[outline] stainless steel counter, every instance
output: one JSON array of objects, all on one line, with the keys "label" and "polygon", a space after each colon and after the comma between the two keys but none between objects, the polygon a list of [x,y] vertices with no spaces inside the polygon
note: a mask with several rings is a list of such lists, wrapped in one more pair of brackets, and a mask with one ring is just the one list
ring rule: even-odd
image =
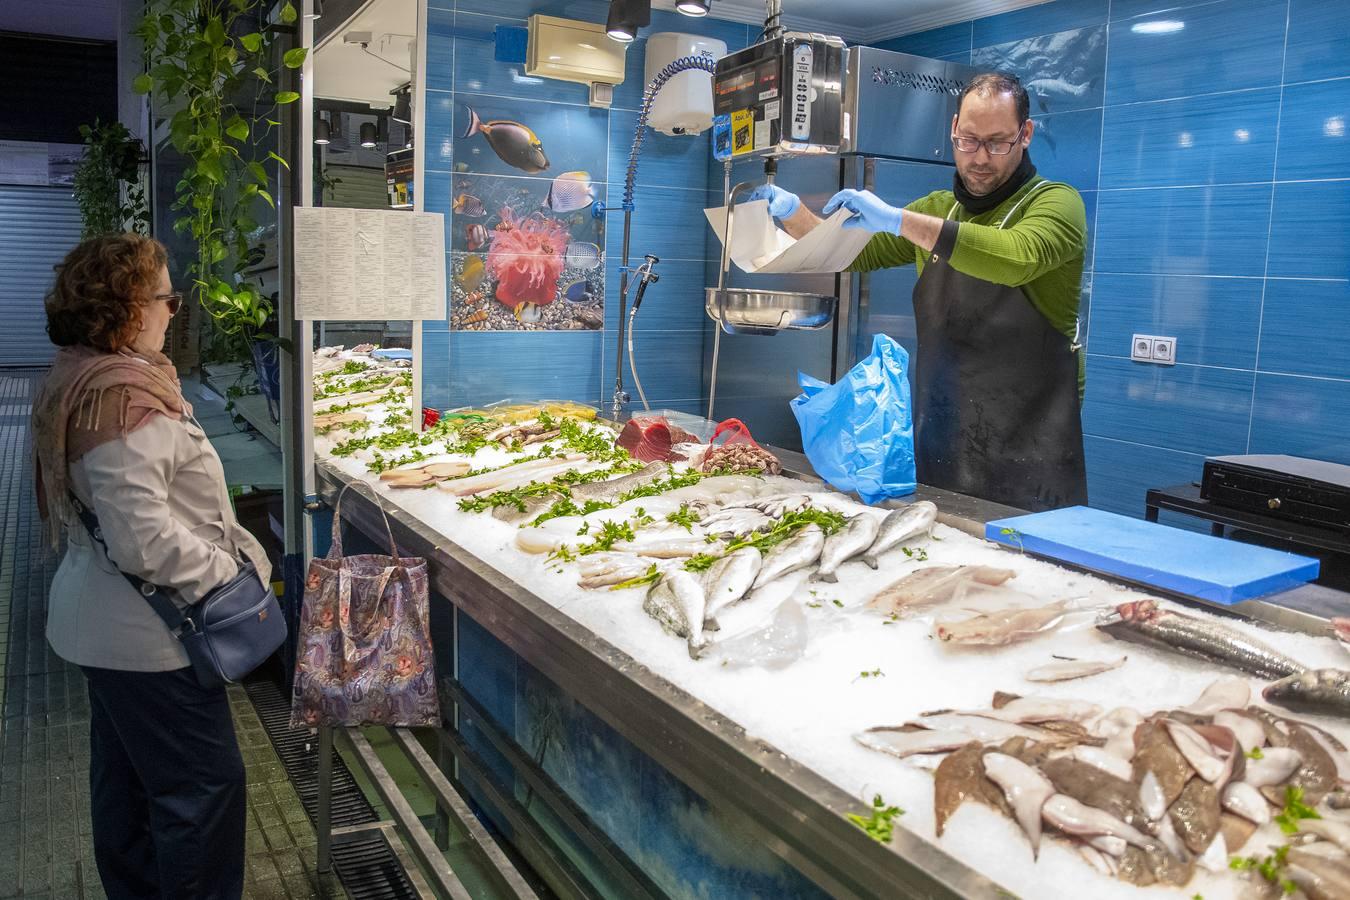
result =
[{"label": "stainless steel counter", "polygon": [[[890,845],[878,844],[845,818],[846,813],[869,814],[860,801],[765,742],[747,736],[743,728],[642,665],[478,557],[393,504],[386,504],[395,537],[404,552],[427,558],[433,589],[718,809],[749,824],[771,850],[835,898],[947,898],[1002,895],[995,884],[913,833],[899,827]],[[343,517],[372,537],[385,534],[374,502],[364,493],[349,492],[343,503]],[[331,506],[349,477],[321,461],[315,468],[319,496]]]},{"label": "stainless steel counter", "polygon": [[[396,539],[405,552],[427,558],[435,590],[715,807],[750,824],[774,852],[833,896],[866,898],[998,896],[1006,892],[931,843],[901,828],[890,845],[878,844],[844,818],[848,812],[868,813],[860,801],[763,741],[748,737],[743,728],[645,667],[475,555],[396,506],[387,503]],[[1294,591],[1215,610],[1242,615],[1294,630],[1327,633],[1326,619],[1337,610],[1350,610],[1350,595],[1310,585]],[[982,538],[984,523],[1020,511],[940,489],[922,488],[904,502],[927,498],[939,505],[941,522]],[[343,507],[345,517],[373,539],[385,533],[372,499],[352,492]],[[349,477],[322,461],[316,466],[319,496],[331,506]],[[818,482],[801,454],[775,450],[789,475]]]}]

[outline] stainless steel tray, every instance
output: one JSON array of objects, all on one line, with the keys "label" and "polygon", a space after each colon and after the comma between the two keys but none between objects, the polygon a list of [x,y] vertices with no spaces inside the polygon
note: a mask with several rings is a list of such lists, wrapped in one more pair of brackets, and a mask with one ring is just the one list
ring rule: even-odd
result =
[{"label": "stainless steel tray", "polygon": [[722,289],[711,287],[705,289],[705,309],[710,318],[720,323],[729,332],[741,334],[774,334],[781,330],[817,330],[830,324],[835,315],[837,300],[836,296],[760,289],[726,288],[723,302]]}]

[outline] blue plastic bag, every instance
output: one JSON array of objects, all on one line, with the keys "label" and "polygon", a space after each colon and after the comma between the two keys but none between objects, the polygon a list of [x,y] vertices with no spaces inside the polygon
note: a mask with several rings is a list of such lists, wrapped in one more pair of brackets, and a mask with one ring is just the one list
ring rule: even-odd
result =
[{"label": "blue plastic bag", "polygon": [[799,372],[798,379],[803,392],[790,405],[799,424],[804,452],[818,475],[839,490],[855,491],[869,505],[885,498],[913,493],[917,489],[910,387],[907,375],[908,353],[900,344],[880,333],[875,337],[871,354],[854,366],[842,380],[831,385]]}]

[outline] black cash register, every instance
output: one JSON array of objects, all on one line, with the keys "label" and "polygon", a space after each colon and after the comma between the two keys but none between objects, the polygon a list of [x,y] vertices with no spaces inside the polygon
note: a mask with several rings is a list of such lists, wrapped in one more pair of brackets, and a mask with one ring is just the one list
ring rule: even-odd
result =
[{"label": "black cash register", "polygon": [[1316,527],[1329,528],[1350,533],[1350,466],[1284,455],[1234,455],[1208,458],[1204,464],[1200,498],[1226,507],[1263,514]]}]

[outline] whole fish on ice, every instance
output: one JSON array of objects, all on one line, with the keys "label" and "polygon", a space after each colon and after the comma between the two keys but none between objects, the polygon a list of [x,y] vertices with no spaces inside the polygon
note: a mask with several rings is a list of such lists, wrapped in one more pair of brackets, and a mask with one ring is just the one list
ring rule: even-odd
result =
[{"label": "whole fish on ice", "polygon": [[1041,607],[1032,608],[1012,607],[977,614],[960,621],[937,622],[934,626],[933,635],[944,642],[969,645],[999,646],[1017,642],[1053,629],[1063,618],[1069,607],[1068,601],[1058,601]]},{"label": "whole fish on ice", "polygon": [[922,754],[944,752],[958,749],[973,740],[969,734],[957,731],[917,730],[906,730],[889,727],[878,727],[854,734],[855,741],[865,747],[901,758]]},{"label": "whole fish on ice", "polygon": [[1283,678],[1303,672],[1307,668],[1265,644],[1217,621],[1197,618],[1161,608],[1156,600],[1149,599],[1121,604],[1115,608],[1115,621],[1106,621],[1096,626],[1102,631],[1118,639],[1155,647],[1213,662],[1219,662],[1263,678]]},{"label": "whole fish on ice", "polygon": [[817,525],[813,523],[807,525],[796,534],[773,547],[764,558],[762,566],[753,584],[755,588],[761,587],[783,576],[815,564],[823,550],[825,539],[824,531]]},{"label": "whole fish on ice", "polygon": [[878,526],[877,536],[863,557],[864,563],[874,570],[878,568],[877,558],[882,554],[903,544],[919,536],[928,534],[936,523],[937,511],[936,505],[928,501],[918,501],[904,508],[891,511]]},{"label": "whole fish on ice", "polygon": [[613,502],[623,494],[663,478],[671,471],[669,466],[662,462],[653,462],[637,472],[612,479],[577,485],[571,488],[571,494],[574,501],[581,504],[588,500],[607,502]]},{"label": "whole fish on ice", "polygon": [[763,563],[763,558],[759,550],[753,547],[744,547],[716,560],[705,574],[703,580],[707,601],[705,616],[709,627],[717,628],[717,616],[724,608],[741,600],[751,589]]},{"label": "whole fish on ice", "polygon": [[660,624],[662,628],[673,635],[686,638],[690,655],[695,658],[704,650],[708,642],[703,627],[706,605],[706,599],[698,580],[693,574],[677,568],[668,571],[660,581],[649,590],[643,604],[643,610]]},{"label": "whole fish on ice", "polygon": [[904,617],[924,608],[942,604],[952,599],[958,588],[968,581],[989,586],[999,586],[1015,576],[1015,571],[982,566],[931,566],[914,571],[880,591],[868,604],[869,608],[879,609],[883,612]]},{"label": "whole fish on ice", "polygon": [[1054,786],[1043,774],[1015,757],[991,751],[984,756],[984,765],[986,776],[1003,791],[1017,821],[1030,841],[1033,852],[1033,858],[1038,857],[1042,831],[1042,810],[1047,800],[1056,793]]},{"label": "whole fish on ice", "polygon": [[1350,672],[1338,669],[1318,669],[1288,676],[1266,686],[1262,691],[1263,698],[1270,703],[1298,711],[1340,717],[1350,717]]},{"label": "whole fish on ice", "polygon": [[826,583],[836,583],[838,579],[835,572],[844,563],[867,550],[875,540],[880,524],[876,517],[867,513],[860,513],[849,520],[844,528],[826,538],[821,554],[819,569],[811,578]]},{"label": "whole fish on ice", "polygon": [[1037,667],[1027,672],[1024,677],[1029,681],[1043,683],[1051,683],[1088,677],[1121,667],[1128,660],[1125,655],[1116,660],[1101,661],[1093,660],[1066,660]]}]

